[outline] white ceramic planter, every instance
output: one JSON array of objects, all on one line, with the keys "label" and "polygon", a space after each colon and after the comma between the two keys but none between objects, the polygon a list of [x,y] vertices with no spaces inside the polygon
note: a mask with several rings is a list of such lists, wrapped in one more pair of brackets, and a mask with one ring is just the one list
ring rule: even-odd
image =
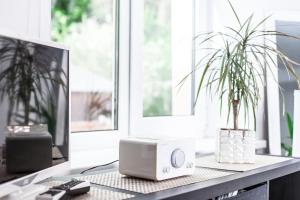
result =
[{"label": "white ceramic planter", "polygon": [[255,161],[255,133],[254,131],[246,130],[237,130],[221,129],[218,135],[217,140],[216,150],[215,154],[217,162],[226,163],[254,163]]},{"label": "white ceramic planter", "polygon": [[293,134],[293,151],[292,156],[295,157],[300,157],[300,90],[295,90],[294,93],[294,114],[293,119],[294,123]]}]

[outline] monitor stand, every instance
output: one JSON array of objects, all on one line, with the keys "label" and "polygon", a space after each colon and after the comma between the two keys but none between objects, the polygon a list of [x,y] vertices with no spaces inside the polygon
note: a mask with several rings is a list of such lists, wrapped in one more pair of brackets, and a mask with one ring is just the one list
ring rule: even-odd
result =
[{"label": "monitor stand", "polygon": [[0,198],[0,200],[21,200],[19,199],[26,200],[35,200],[35,199],[37,195],[42,193],[48,190],[48,187],[43,185],[31,184],[31,185],[24,187],[20,188],[19,190],[12,193],[2,198]]}]

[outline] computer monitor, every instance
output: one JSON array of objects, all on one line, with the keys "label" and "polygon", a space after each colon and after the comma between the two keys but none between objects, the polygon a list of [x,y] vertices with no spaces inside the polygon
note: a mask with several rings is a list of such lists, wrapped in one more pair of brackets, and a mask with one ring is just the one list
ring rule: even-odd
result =
[{"label": "computer monitor", "polygon": [[9,36],[2,34],[0,37],[0,198],[18,189],[42,180],[51,176],[66,173],[69,166],[69,75],[69,51],[57,44],[51,42],[47,43],[13,36]]}]

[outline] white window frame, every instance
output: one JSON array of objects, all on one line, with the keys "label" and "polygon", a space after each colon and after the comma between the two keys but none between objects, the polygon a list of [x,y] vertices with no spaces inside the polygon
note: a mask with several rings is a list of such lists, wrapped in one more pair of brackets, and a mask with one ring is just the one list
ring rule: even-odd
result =
[{"label": "white window frame", "polygon": [[[269,149],[270,153],[274,155],[281,155],[281,131],[280,117],[282,114],[280,111],[280,107],[281,107],[279,99],[280,95],[278,84],[278,69],[274,68],[270,69],[268,67],[267,72],[267,96],[272,98],[267,98],[268,108],[268,127]],[[276,23],[275,25],[276,20],[289,21],[294,21],[300,17],[300,11],[276,11],[270,11],[266,13],[266,16],[271,16],[266,26],[269,30],[276,30]],[[272,41],[276,41],[276,36],[267,36],[267,40],[268,39]],[[275,44],[268,44],[273,45],[272,47],[276,49],[277,48]],[[277,57],[273,56],[273,60],[277,61]],[[269,59],[267,59],[267,62],[273,62]]]},{"label": "white window frame", "polygon": [[[196,109],[194,115],[190,116],[151,117],[147,118],[141,118],[141,111],[136,110],[139,100],[133,91],[138,91],[141,84],[135,84],[142,80],[139,77],[140,70],[138,66],[141,62],[141,58],[138,49],[142,47],[137,47],[141,41],[141,32],[136,25],[142,21],[138,21],[144,18],[136,17],[142,14],[139,10],[142,1],[138,0],[119,0],[119,15],[118,32],[119,36],[118,41],[119,47],[118,54],[116,57],[118,65],[118,79],[117,83],[118,91],[118,98],[117,102],[118,106],[118,126],[117,130],[98,131],[70,133],[70,144],[71,166],[74,169],[87,167],[107,163],[112,161],[118,159],[118,144],[120,139],[132,135],[136,135],[140,133],[156,135],[166,134],[173,137],[176,132],[177,136],[201,138],[200,146],[209,152],[212,152],[213,140],[203,140],[203,136],[213,136],[208,129],[210,127],[207,118],[213,118],[206,111],[208,97]],[[209,0],[195,0],[195,7],[200,8],[194,23],[200,25],[195,28],[194,32],[198,31],[203,32],[210,30],[211,20],[208,15],[212,11]],[[196,74],[196,80],[199,80]]]},{"label": "white window frame", "polygon": [[111,130],[70,133],[71,168],[80,168],[109,162],[118,158],[118,145],[120,138],[128,136],[129,91],[129,50],[130,48],[129,43],[130,23],[129,19],[130,13],[130,0],[116,0],[118,3],[117,16],[118,20],[116,27],[118,47],[116,54],[116,61],[118,73],[117,79],[115,83],[118,88],[117,101],[116,100],[118,116],[117,117],[118,125],[116,130]]},{"label": "white window frame", "polygon": [[[131,34],[133,38],[131,41],[131,51],[130,60],[131,60],[130,83],[130,135],[136,136],[159,137],[163,136],[180,137],[191,137],[199,139],[205,135],[206,119],[205,109],[206,99],[200,103],[203,105],[196,107],[194,115],[186,116],[167,116],[147,117],[143,117],[143,105],[142,76],[143,78],[142,64],[143,54],[142,56],[143,24],[143,19],[144,1],[138,0],[131,0]],[[200,3],[203,11],[207,8],[209,3],[204,0],[194,0],[194,8],[200,8]],[[201,19],[206,22],[207,14],[207,10],[203,13],[199,12],[195,18],[196,20]],[[205,22],[201,27],[193,27],[204,30],[208,30]],[[195,21],[194,24],[200,24],[200,21]],[[199,80],[197,76],[195,80]],[[193,37],[191,34],[191,41]],[[200,112],[200,106],[202,111]],[[195,33],[196,30],[192,31]]]}]

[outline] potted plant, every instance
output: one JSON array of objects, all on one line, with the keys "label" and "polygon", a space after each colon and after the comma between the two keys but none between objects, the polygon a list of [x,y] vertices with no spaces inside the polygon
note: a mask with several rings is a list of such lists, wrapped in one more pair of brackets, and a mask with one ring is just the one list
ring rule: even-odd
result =
[{"label": "potted plant", "polygon": [[[194,70],[184,78],[180,84],[189,76],[197,70],[201,72],[199,83],[197,89],[195,103],[196,104],[201,90],[204,88],[211,94],[219,98],[220,102],[220,110],[223,110],[222,106],[226,103],[227,107],[227,125],[232,115],[233,127],[221,129],[217,138],[217,143],[216,158],[218,162],[241,163],[253,163],[255,160],[255,131],[256,111],[260,96],[260,87],[266,84],[265,76],[267,68],[277,67],[273,56],[276,56],[282,61],[288,73],[299,80],[293,66],[297,63],[292,60],[282,52],[274,47],[274,42],[271,41],[265,42],[266,36],[281,36],[299,39],[281,32],[261,30],[264,23],[269,17],[265,18],[256,24],[253,19],[253,14],[244,21],[241,21],[230,1],[228,2],[238,24],[237,28],[233,27],[225,27],[225,32],[214,32],[198,35],[195,39],[196,43],[205,53]],[[252,118],[254,122],[254,130],[245,127],[239,128],[239,117],[242,113],[245,120],[243,125],[250,124],[249,119]],[[218,45],[208,46],[213,43]]]}]

